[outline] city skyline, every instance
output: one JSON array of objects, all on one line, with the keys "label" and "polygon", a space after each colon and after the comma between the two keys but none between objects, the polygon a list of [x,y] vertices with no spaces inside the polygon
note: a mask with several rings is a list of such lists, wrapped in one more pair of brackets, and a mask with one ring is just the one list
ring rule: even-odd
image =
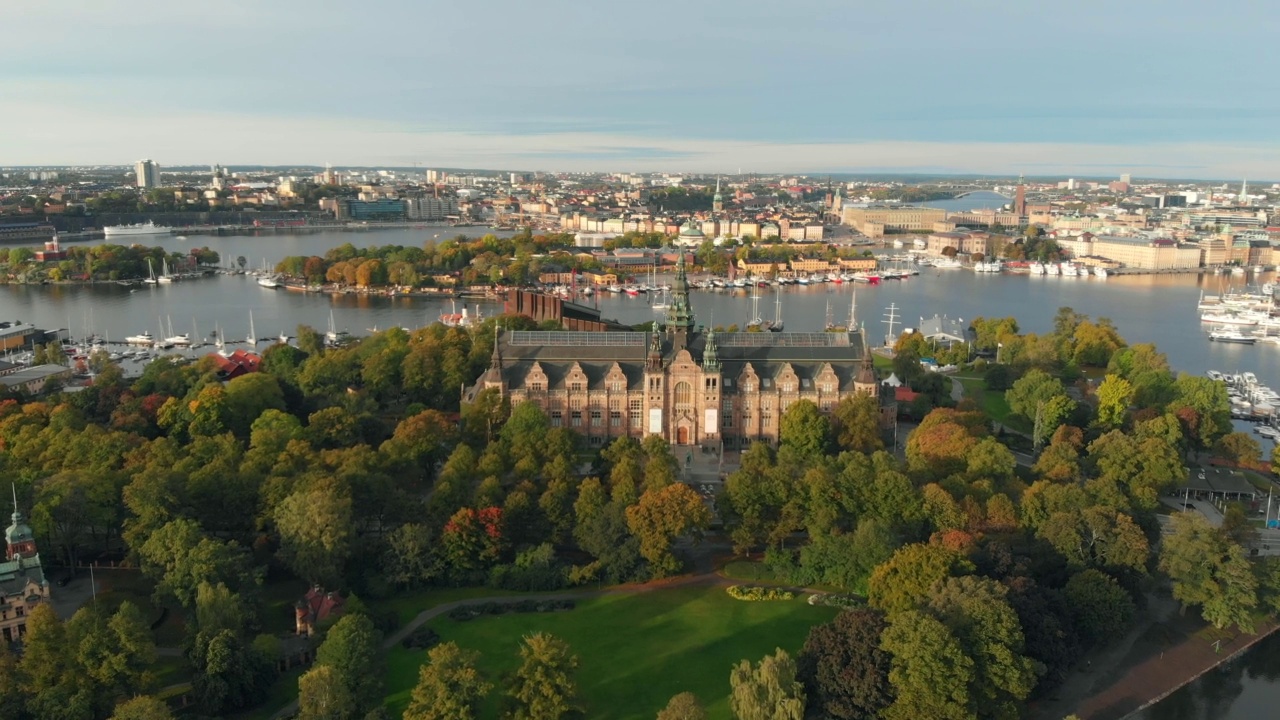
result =
[{"label": "city skyline", "polygon": [[1077,175],[1201,178],[1272,177],[1280,157],[1268,134],[1280,112],[1280,99],[1265,94],[1268,39],[1278,24],[1232,1],[1208,14],[1189,3],[1131,3],[1121,11],[1098,2],[1034,9],[1001,3],[863,3],[857,7],[817,0],[780,7],[743,7],[717,0],[690,7],[660,0],[638,14],[556,1],[532,7],[498,1],[485,8],[388,3],[371,12],[329,2],[180,6],[131,0],[129,10],[82,1],[66,4],[66,22],[51,40],[41,8],[24,5],[5,11],[15,41],[0,49],[10,126],[0,140],[0,164],[127,164],[151,156],[166,166],[208,163],[507,167],[554,171],[789,172],[868,172]]}]

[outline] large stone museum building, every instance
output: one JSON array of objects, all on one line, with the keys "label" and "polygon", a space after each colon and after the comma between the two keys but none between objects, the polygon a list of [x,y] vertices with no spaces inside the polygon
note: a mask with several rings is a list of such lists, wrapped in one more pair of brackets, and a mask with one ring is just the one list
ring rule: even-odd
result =
[{"label": "large stone museum building", "polygon": [[[879,385],[861,332],[717,332],[695,326],[684,262],[681,253],[664,324],[659,332],[500,331],[489,370],[463,396],[468,402],[482,389],[497,388],[514,403],[528,400],[539,404],[555,426],[567,427],[586,437],[591,446],[601,446],[618,437],[660,434],[673,445],[738,449],[754,441],[777,442],[780,417],[790,404],[806,398],[825,411],[830,411],[842,398],[860,392],[879,397]],[[882,403],[882,418],[892,421],[893,408]]]}]

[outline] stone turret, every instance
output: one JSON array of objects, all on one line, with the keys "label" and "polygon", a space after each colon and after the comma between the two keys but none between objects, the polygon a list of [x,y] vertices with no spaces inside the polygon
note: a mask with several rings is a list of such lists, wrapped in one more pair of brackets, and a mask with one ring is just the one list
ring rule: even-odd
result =
[{"label": "stone turret", "polygon": [[715,333],[713,329],[708,329],[703,353],[702,366],[703,371],[707,373],[718,373],[721,369],[721,364],[715,339]]}]

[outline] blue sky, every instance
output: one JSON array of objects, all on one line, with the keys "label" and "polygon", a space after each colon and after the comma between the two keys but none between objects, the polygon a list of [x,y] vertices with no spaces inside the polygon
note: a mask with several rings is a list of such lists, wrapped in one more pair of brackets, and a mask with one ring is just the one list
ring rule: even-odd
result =
[{"label": "blue sky", "polygon": [[1267,178],[1280,164],[1273,137],[1280,118],[1280,93],[1274,92],[1280,9],[1267,1],[1081,0],[1070,3],[891,0],[754,2],[653,0],[643,3],[498,0],[352,3],[326,0],[196,3],[144,0],[65,0],[57,4],[7,3],[3,13],[6,42],[0,45],[0,164],[124,163],[148,156],[164,164],[314,163],[556,169],[704,171],[939,171]]}]

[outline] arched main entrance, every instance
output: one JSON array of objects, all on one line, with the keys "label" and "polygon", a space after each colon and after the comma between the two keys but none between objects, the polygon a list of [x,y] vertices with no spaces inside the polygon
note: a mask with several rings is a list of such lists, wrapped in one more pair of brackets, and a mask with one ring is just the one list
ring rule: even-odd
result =
[{"label": "arched main entrance", "polygon": [[679,426],[676,430],[676,445],[686,445],[690,444],[690,437],[689,428],[685,426]]}]

